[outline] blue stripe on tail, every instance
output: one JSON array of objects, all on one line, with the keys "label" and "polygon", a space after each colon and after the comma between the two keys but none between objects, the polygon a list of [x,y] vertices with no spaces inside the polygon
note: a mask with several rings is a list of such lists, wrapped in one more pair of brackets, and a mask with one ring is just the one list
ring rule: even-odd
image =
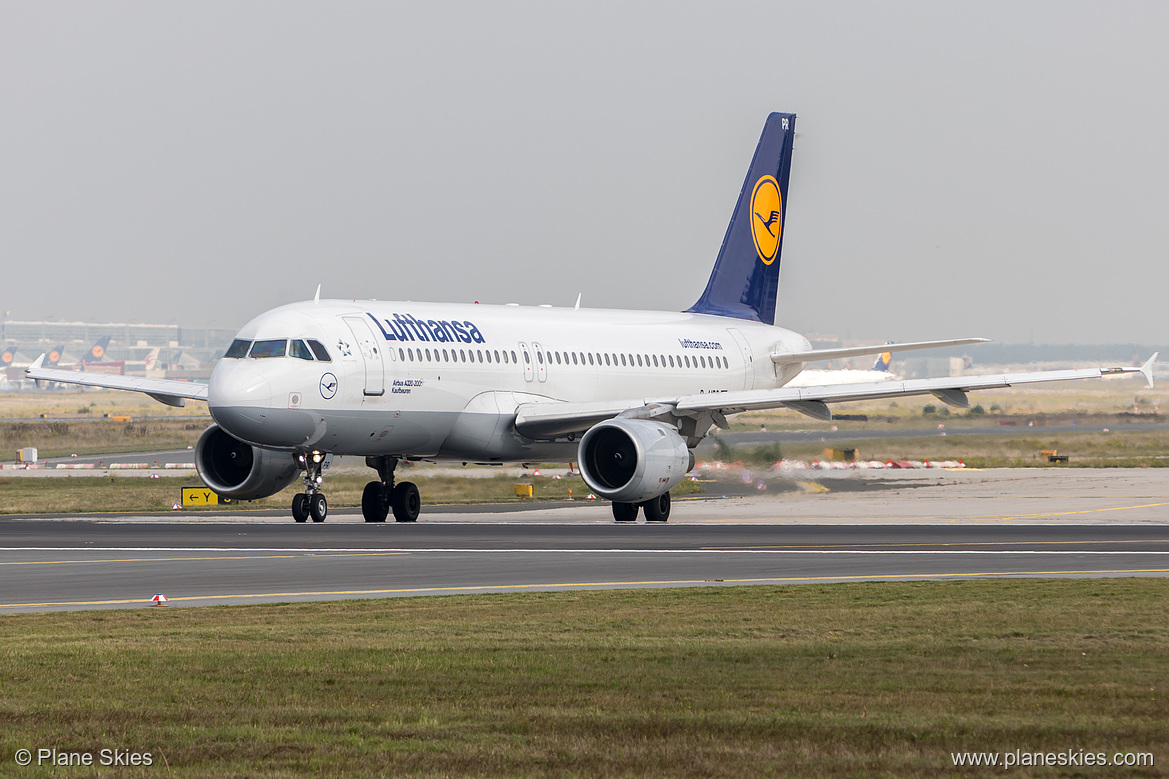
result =
[{"label": "blue stripe on tail", "polygon": [[774,324],[791,159],[795,133],[795,114],[772,113],[767,120],[708,283],[701,297],[687,312],[709,314]]}]

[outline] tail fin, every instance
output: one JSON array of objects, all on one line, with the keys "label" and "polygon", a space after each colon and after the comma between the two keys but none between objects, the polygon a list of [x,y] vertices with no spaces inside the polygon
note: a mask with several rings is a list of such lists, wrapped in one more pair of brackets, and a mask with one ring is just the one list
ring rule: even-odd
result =
[{"label": "tail fin", "polygon": [[84,363],[97,362],[101,362],[105,356],[108,345],[111,339],[111,336],[103,336],[92,346],[90,351],[82,362]]},{"label": "tail fin", "polygon": [[0,365],[7,367],[13,363],[17,351],[15,346],[9,346],[11,347],[6,347],[0,355]]},{"label": "tail fin", "polygon": [[699,299],[687,312],[717,315],[774,324],[783,233],[785,221],[790,167],[795,131],[795,114],[772,113],[768,117],[707,286]]},{"label": "tail fin", "polygon": [[62,356],[63,346],[57,346],[49,351],[46,356],[45,363],[44,363],[46,367],[53,367],[57,366]]},{"label": "tail fin", "polygon": [[[881,352],[878,356],[872,368],[873,371],[889,373],[892,356],[892,352]],[[893,341],[887,341],[887,343],[893,343]]]}]

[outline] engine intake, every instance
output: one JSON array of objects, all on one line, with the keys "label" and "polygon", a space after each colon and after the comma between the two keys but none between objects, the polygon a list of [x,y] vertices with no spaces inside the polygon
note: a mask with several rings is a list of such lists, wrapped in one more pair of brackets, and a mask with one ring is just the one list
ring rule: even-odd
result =
[{"label": "engine intake", "polygon": [[236,439],[213,423],[201,435],[195,448],[195,463],[199,476],[206,485],[221,496],[245,500],[262,498],[279,492],[295,480],[299,469],[292,455],[267,451]]},{"label": "engine intake", "polygon": [[589,429],[581,439],[578,457],[581,473],[586,483],[594,493],[615,502],[638,503],[664,494],[679,483],[691,467],[693,459],[684,441],[673,426],[664,423],[645,420],[615,418],[600,423]]}]

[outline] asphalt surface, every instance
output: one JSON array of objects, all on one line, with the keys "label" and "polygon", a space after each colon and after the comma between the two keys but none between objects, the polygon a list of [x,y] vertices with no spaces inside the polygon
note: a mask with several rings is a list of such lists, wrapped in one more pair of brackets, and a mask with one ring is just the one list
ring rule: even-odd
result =
[{"label": "asphalt surface", "polygon": [[668,525],[616,525],[604,504],[447,509],[427,508],[417,524],[365,524],[356,512],[333,512],[326,523],[297,525],[281,513],[122,515],[0,518],[0,612],[143,607],[155,593],[164,593],[172,606],[615,587],[716,586],[871,580],[964,579],[1007,576],[1052,577],[1163,576],[1169,573],[1169,474],[1156,470],[1027,470],[799,474],[792,490],[742,499],[677,501]]}]

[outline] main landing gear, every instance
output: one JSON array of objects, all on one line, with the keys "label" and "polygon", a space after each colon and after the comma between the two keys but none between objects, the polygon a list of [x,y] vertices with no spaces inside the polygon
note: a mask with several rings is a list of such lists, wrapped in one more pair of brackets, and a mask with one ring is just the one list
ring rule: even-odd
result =
[{"label": "main landing gear", "polygon": [[303,479],[306,492],[295,495],[292,502],[292,512],[294,520],[299,523],[304,523],[311,517],[313,522],[324,522],[328,512],[327,500],[320,490],[323,480],[322,472],[328,455],[317,450],[306,454],[298,454],[298,463],[305,472]]},{"label": "main landing gear", "polygon": [[667,522],[671,507],[670,494],[667,492],[657,497],[641,503],[630,503],[612,502],[612,508],[614,519],[618,522],[636,522],[639,509],[643,511],[647,522]]},{"label": "main landing gear", "polygon": [[399,457],[385,456],[371,456],[366,458],[366,464],[378,472],[381,481],[371,481],[364,488],[362,498],[362,513],[366,522],[385,522],[391,509],[396,522],[415,522],[420,512],[421,501],[417,486],[411,482],[402,482],[395,485],[394,472],[399,461]]}]

